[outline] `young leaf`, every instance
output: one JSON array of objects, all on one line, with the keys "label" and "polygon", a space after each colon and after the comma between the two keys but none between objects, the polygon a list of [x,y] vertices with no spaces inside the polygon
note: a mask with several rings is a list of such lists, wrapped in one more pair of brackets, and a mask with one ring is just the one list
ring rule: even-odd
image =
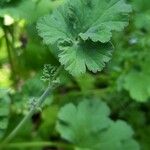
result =
[{"label": "young leaf", "polygon": [[93,101],[85,100],[81,102],[80,102],[78,106],[76,106],[72,104],[68,104],[61,109],[59,113],[57,125],[56,127],[59,132],[63,138],[74,144],[76,147],[83,148],[91,150],[124,150],[127,148],[131,150],[139,150],[139,147],[137,143],[132,138],[133,132],[131,128],[128,124],[123,121],[120,120],[115,122],[113,121],[108,117],[110,113],[109,109],[105,103],[96,99],[93,99]]},{"label": "young leaf", "polygon": [[4,136],[5,132],[5,131],[7,128],[9,116],[9,109],[10,101],[9,96],[8,96],[6,91],[1,89],[0,90],[0,139]]},{"label": "young leaf", "polygon": [[[121,31],[128,23],[127,18],[128,20],[128,13],[131,12],[131,6],[125,3],[124,0],[91,0],[93,1],[85,0],[67,0],[67,2],[63,5],[54,11],[52,15],[46,16],[39,20],[37,24],[37,28],[40,36],[41,36],[46,44],[58,44],[58,49],[61,50],[59,57],[60,57],[60,61],[71,74],[75,75],[79,75],[86,72],[86,66],[90,71],[96,72],[102,70],[105,65],[104,64],[110,60],[110,49],[113,49],[108,47],[112,34],[112,31]],[[102,43],[106,44],[106,49],[101,49],[101,47],[105,47]],[[63,45],[63,50],[61,45],[59,44]],[[94,45],[98,45],[95,48]],[[104,56],[100,55],[104,53]],[[90,48],[88,46],[91,44]]]}]

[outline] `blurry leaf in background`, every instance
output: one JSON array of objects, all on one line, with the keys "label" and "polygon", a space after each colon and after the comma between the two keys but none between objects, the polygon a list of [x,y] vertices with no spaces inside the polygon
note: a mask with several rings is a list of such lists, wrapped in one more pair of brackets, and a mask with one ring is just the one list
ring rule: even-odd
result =
[{"label": "blurry leaf in background", "polygon": [[[41,79],[41,75],[43,74],[40,73],[33,76],[33,77],[27,80],[23,84],[20,90],[16,92],[12,95],[12,103],[13,103],[12,107],[14,111],[15,112],[19,114],[26,114],[28,112],[29,108],[29,103],[31,99],[38,99],[38,98],[44,91],[46,86],[46,82],[45,84]],[[45,101],[45,102],[42,107],[46,106],[50,106],[53,100],[53,95],[49,96]]]},{"label": "blurry leaf in background", "polygon": [[58,116],[58,120],[56,128],[61,135],[61,137],[74,144],[75,144],[76,147],[83,148],[99,150],[99,149],[104,150],[108,149],[111,150],[127,150],[125,149],[134,150],[139,150],[139,147],[137,143],[133,138],[132,140],[133,132],[130,126],[125,122],[120,120],[118,121],[113,121],[108,117],[110,113],[110,111],[107,105],[103,102],[96,99],[91,100],[93,101],[85,100],[81,102],[80,102],[78,106],[74,106],[76,105],[70,103],[70,104],[65,105],[60,111]]},{"label": "blurry leaf in background", "polygon": [[10,68],[7,66],[2,66],[4,67],[0,68],[0,88],[6,88],[10,86],[12,82],[10,79]]},{"label": "blurry leaf in background", "polygon": [[150,3],[150,1],[148,0],[128,0],[132,5],[132,6],[135,11],[139,13],[140,12],[142,12],[149,9]]},{"label": "blurry leaf in background", "polygon": [[149,50],[145,49],[147,50],[143,49],[141,54],[136,57],[136,58],[132,59],[132,61],[135,61],[132,68],[130,65],[130,70],[128,72],[124,74],[124,72],[118,79],[118,86],[121,90],[123,88],[129,91],[131,98],[139,102],[145,102],[149,100],[150,100],[150,71],[149,67],[150,61],[150,55]]},{"label": "blurry leaf in background", "polygon": [[42,113],[41,119],[42,121],[38,130],[40,135],[45,139],[45,138],[47,139],[51,136],[54,131],[55,124],[57,119],[57,115],[59,108],[57,105],[51,105],[53,106],[49,106],[44,109]]},{"label": "blurry leaf in background", "polygon": [[40,79],[41,75],[41,73],[34,75],[33,77],[27,80],[26,81],[22,87],[22,94],[23,94],[30,96],[34,96],[32,97],[40,95],[44,90],[45,88],[45,83]]},{"label": "blurry leaf in background", "polygon": [[[108,127],[109,127],[110,120],[109,120],[108,116],[110,112],[109,108],[107,107],[105,103],[102,102],[97,100],[92,100],[95,102],[92,102],[85,100],[81,102],[80,102],[78,106],[76,107],[75,105],[71,103],[64,106],[59,112],[58,118],[58,122],[56,127],[57,129],[60,133],[62,138],[63,138],[75,144],[80,147],[87,148],[85,147],[90,148],[97,145],[99,133],[99,131],[103,130]],[[92,136],[90,135],[93,134]]]},{"label": "blurry leaf in background", "polygon": [[45,0],[40,0],[38,3],[38,0],[9,0],[9,2],[6,2],[2,4],[4,5],[0,5],[0,15],[2,18],[6,14],[10,16],[16,20],[25,19],[27,23],[32,23],[36,21],[39,17],[52,11],[52,9],[53,9],[59,5],[64,1],[62,0],[57,1]]},{"label": "blurry leaf in background", "polygon": [[132,98],[140,102],[144,102],[148,100],[150,100],[150,74],[143,73],[139,73],[134,71],[126,75],[124,81],[125,79],[124,88],[129,91]]},{"label": "blurry leaf in background", "polygon": [[31,12],[35,14],[33,15],[37,17],[35,17],[36,21],[40,16],[42,16],[46,14],[48,14],[52,12],[52,10],[56,9],[61,3],[63,3],[64,0],[40,0],[40,1],[37,5],[36,10],[37,11]]},{"label": "blurry leaf in background", "polygon": [[11,16],[12,17],[17,20],[23,17],[27,17],[28,12],[32,12],[33,11],[30,11],[34,9],[34,5],[33,0],[24,0],[26,1],[22,0],[16,0],[14,3],[13,0],[9,1],[11,2],[6,3],[2,6],[0,8],[0,16],[2,17],[6,14]]},{"label": "blurry leaf in background", "polygon": [[81,76],[76,78],[76,80],[82,92],[83,91],[90,90],[94,89],[94,82],[95,80],[93,76],[89,74],[84,74]]},{"label": "blurry leaf in background", "polygon": [[150,11],[136,15],[134,19],[135,19],[135,26],[139,29],[145,28],[146,30],[150,32]]},{"label": "blurry leaf in background", "polygon": [[10,104],[10,99],[8,95],[8,91],[4,89],[0,89],[0,139],[3,137],[7,128],[9,119]]}]

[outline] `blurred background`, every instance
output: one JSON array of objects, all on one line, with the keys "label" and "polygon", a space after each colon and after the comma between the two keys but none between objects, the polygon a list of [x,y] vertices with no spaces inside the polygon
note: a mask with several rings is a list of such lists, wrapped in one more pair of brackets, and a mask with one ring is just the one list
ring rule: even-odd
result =
[{"label": "blurred background", "polygon": [[[58,111],[60,107],[69,101],[76,101],[82,97],[91,97],[95,96],[100,98],[107,102],[111,109],[111,118],[116,119],[122,119],[126,121],[131,125],[135,132],[135,137],[140,144],[142,150],[150,150],[150,67],[150,0],[127,0],[133,6],[133,11],[130,17],[130,21],[129,25],[124,32],[114,34],[112,41],[115,47],[115,51],[112,59],[105,69],[101,73],[94,74],[90,72],[77,78],[73,77],[64,71],[61,76],[62,83],[60,87],[47,99],[42,112],[35,114],[26,126],[13,141],[34,141],[44,139],[54,141],[59,141],[60,139],[58,134],[54,129]],[[0,125],[0,136],[4,136],[12,130],[23,116],[28,112],[28,101],[35,97],[39,97],[46,87],[46,83],[41,80],[40,81],[44,64],[58,65],[59,63],[53,53],[54,47],[44,45],[41,38],[37,35],[36,24],[37,20],[42,16],[50,13],[66,0],[0,0],[0,116],[1,120]],[[50,150],[46,146],[43,150]],[[1,112],[5,110],[5,116]]]}]

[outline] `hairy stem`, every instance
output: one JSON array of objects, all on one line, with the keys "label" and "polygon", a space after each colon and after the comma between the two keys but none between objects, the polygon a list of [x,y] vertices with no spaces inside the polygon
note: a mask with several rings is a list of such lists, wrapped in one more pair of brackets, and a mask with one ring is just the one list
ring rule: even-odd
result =
[{"label": "hairy stem", "polygon": [[[13,139],[22,128],[26,123],[32,116],[36,111],[38,107],[40,107],[48,96],[52,91],[54,89],[53,84],[50,83],[45,91],[37,101],[37,104],[33,106],[31,110],[29,112],[21,121],[10,134],[6,137],[2,143],[4,145]],[[60,72],[61,72],[62,68],[62,66],[60,66],[54,76],[53,79],[56,79]]]}]

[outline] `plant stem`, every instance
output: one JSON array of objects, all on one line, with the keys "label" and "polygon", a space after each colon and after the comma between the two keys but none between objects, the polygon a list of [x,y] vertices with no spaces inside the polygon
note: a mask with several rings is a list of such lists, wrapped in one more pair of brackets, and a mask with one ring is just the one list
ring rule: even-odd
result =
[{"label": "plant stem", "polygon": [[5,38],[7,50],[9,62],[10,64],[12,77],[15,79],[15,71],[14,64],[11,51],[11,44],[8,37],[8,32],[7,28],[9,27],[4,26],[3,27]]},{"label": "plant stem", "polygon": [[[4,141],[4,143],[8,143],[9,141],[15,137],[15,136],[25,124],[32,116],[35,112],[37,107],[38,106],[36,106],[32,108],[29,112],[21,121],[12,132],[8,135]],[[49,94],[51,90],[51,86],[48,86],[48,87],[41,97],[40,96],[39,101],[40,103],[45,100],[45,99]]]},{"label": "plant stem", "polygon": [[40,148],[41,147],[52,146],[64,148],[72,148],[73,146],[68,144],[55,142],[43,141],[45,142],[42,141],[38,141],[40,142],[30,142],[16,143],[12,143],[5,145],[1,146],[1,148],[28,148],[35,147],[33,148],[37,147]]},{"label": "plant stem", "polygon": [[[38,107],[40,107],[53,89],[53,84],[50,83],[45,91],[38,100],[36,105],[34,105],[27,115],[21,120],[21,121],[10,134],[6,137],[2,143],[3,144],[5,144],[12,140],[16,135],[22,128],[26,123],[32,116],[36,111]],[[61,72],[62,68],[62,66],[60,66],[54,76],[53,79],[56,79],[60,72]]]}]

